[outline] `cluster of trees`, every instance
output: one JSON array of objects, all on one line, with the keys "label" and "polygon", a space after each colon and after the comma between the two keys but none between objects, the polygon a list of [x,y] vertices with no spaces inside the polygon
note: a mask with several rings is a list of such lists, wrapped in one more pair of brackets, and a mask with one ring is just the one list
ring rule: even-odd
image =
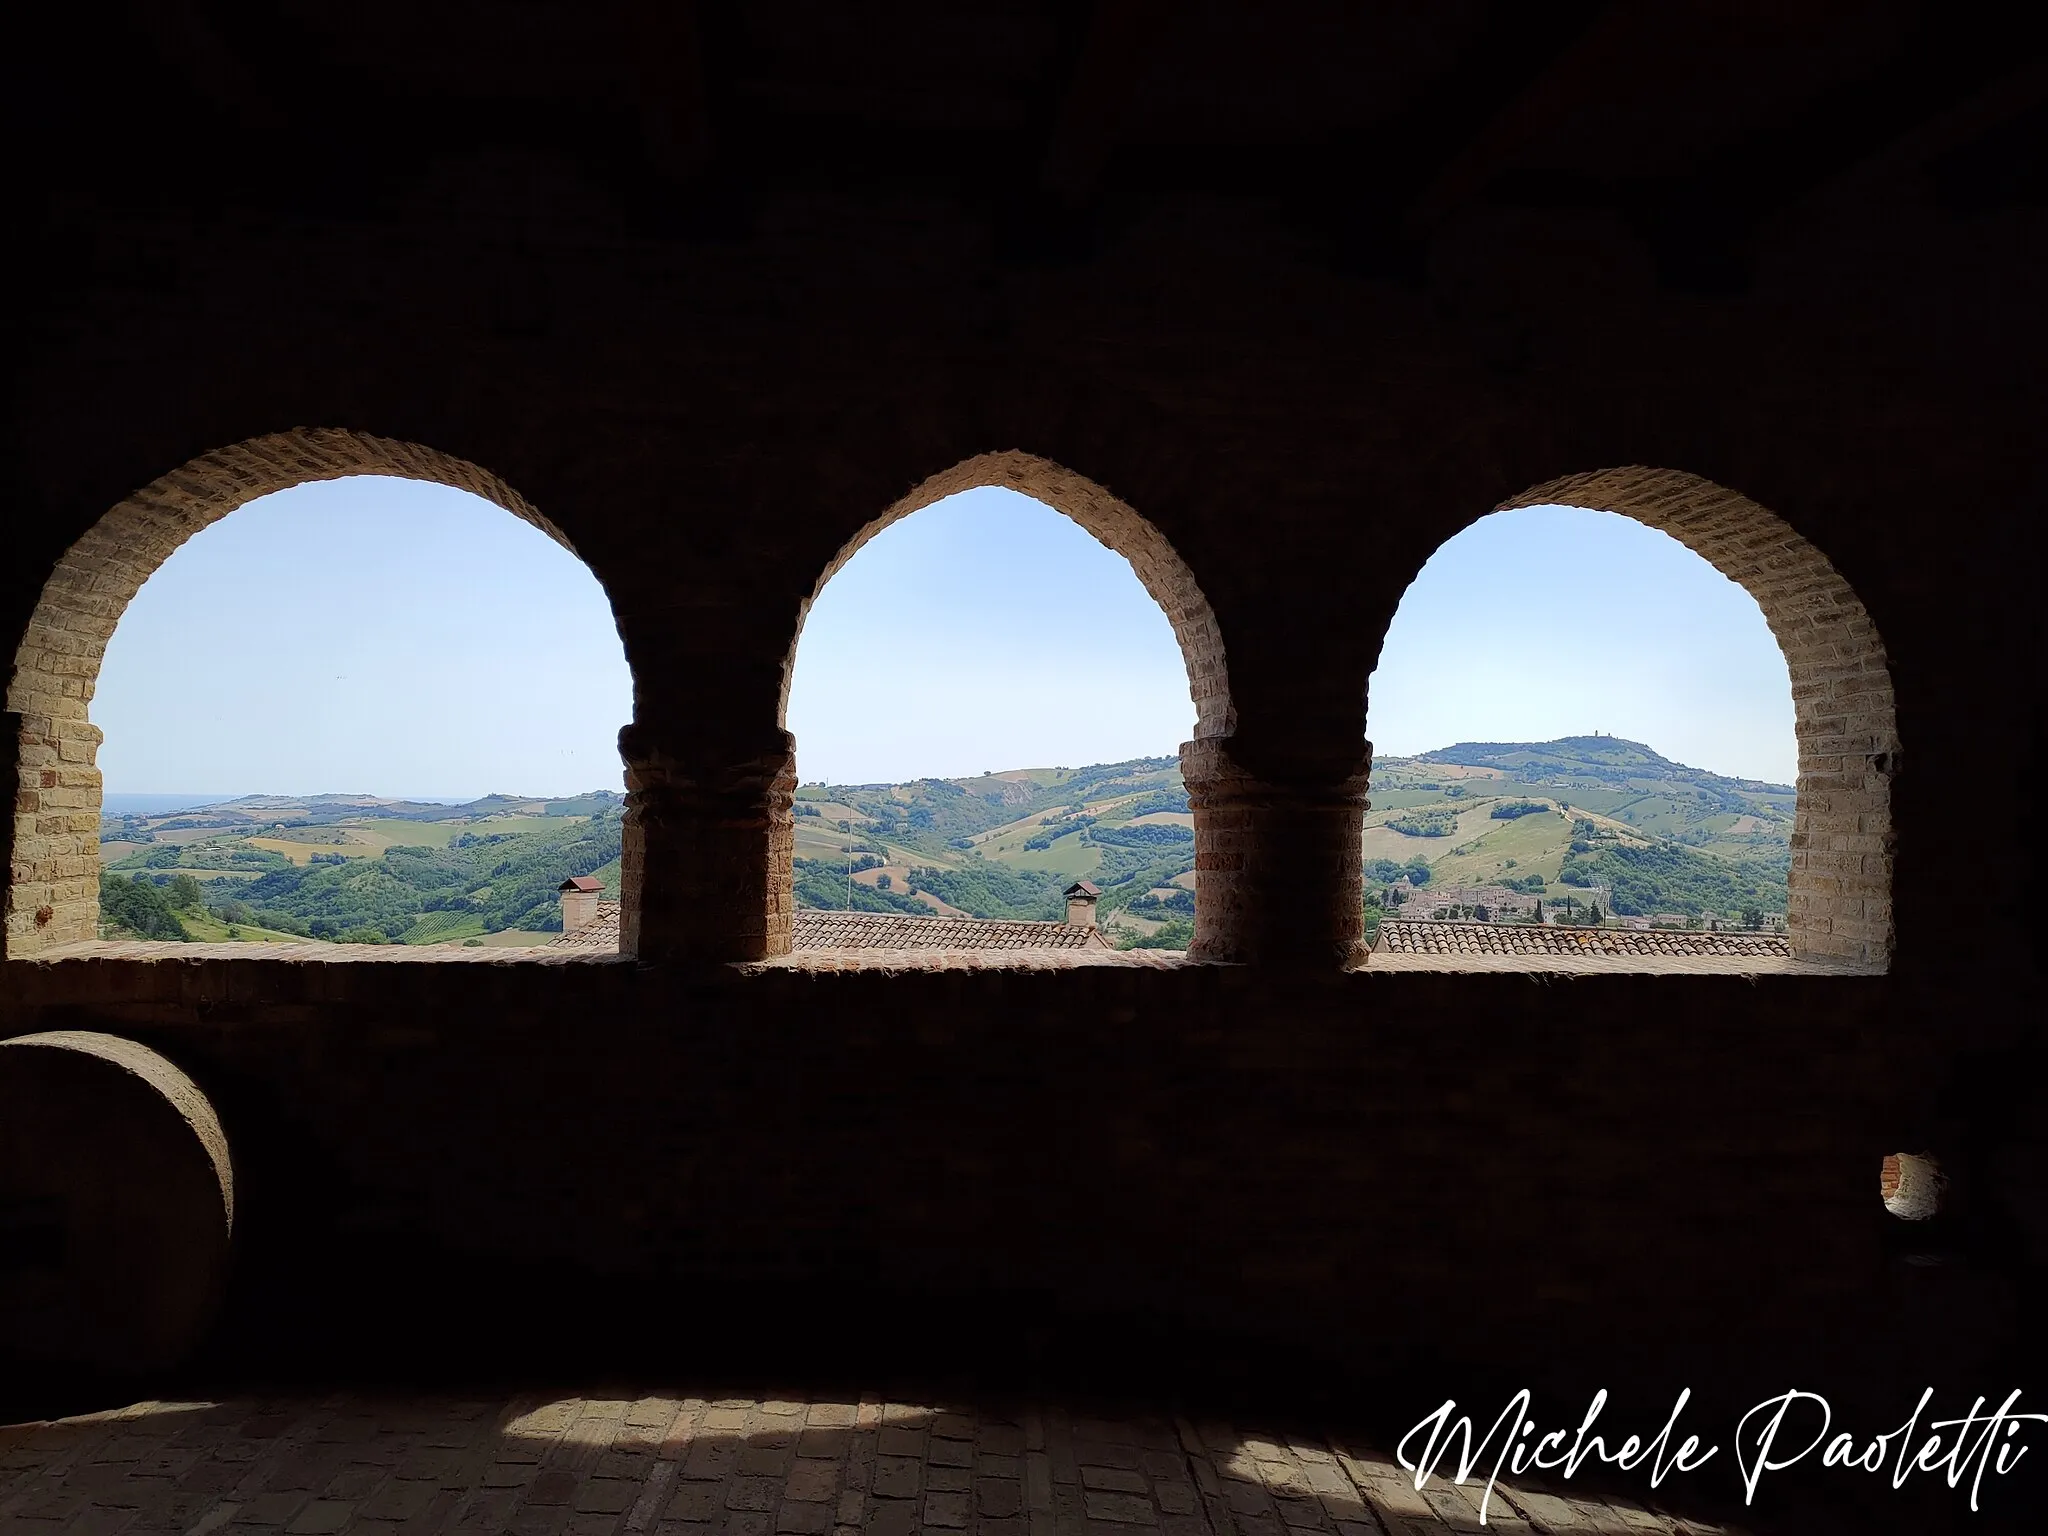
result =
[{"label": "cluster of trees", "polygon": [[1548,808],[1544,803],[1528,800],[1504,801],[1495,805],[1490,814],[1493,819],[1516,819],[1524,816],[1546,812]]},{"label": "cluster of trees", "polygon": [[1384,824],[1391,830],[1411,837],[1442,837],[1450,835],[1456,830],[1457,812],[1448,808],[1432,808],[1407,812],[1398,817],[1391,818]]},{"label": "cluster of trees", "polygon": [[1193,844],[1194,834],[1191,828],[1174,823],[1150,823],[1143,825],[1101,825],[1098,817],[1084,814],[1072,816],[1046,824],[1041,832],[1028,839],[1024,845],[1027,851],[1050,849],[1053,842],[1076,831],[1086,831],[1094,844],[1130,848],[1158,848]]},{"label": "cluster of trees", "polygon": [[992,861],[976,859],[954,869],[919,866],[910,871],[911,886],[930,893],[977,918],[1001,918],[1047,921],[1056,920],[1064,916],[1063,883],[1041,872],[1015,870]]},{"label": "cluster of trees", "polygon": [[1723,861],[1669,842],[1644,846],[1613,844],[1590,850],[1574,844],[1561,869],[1559,882],[1575,887],[1610,886],[1614,911],[1623,916],[1646,916],[1660,911],[1696,915],[1751,908],[1783,912],[1788,900],[1785,875],[1771,864],[1756,860]]},{"label": "cluster of trees", "polygon": [[845,865],[831,861],[800,858],[794,861],[793,880],[797,905],[817,910],[891,912],[929,916],[932,910],[911,895],[849,881]]},{"label": "cluster of trees", "polygon": [[1124,950],[1149,949],[1184,951],[1190,947],[1194,934],[1193,920],[1191,916],[1168,919],[1158,929],[1147,935],[1129,937],[1119,941],[1117,948]]},{"label": "cluster of trees", "polygon": [[1158,813],[1176,813],[1187,814],[1192,811],[1187,791],[1182,789],[1156,791],[1142,797],[1133,803],[1129,813],[1132,818]]},{"label": "cluster of trees", "polygon": [[1177,888],[1170,896],[1160,896],[1148,891],[1130,900],[1124,909],[1133,915],[1152,920],[1167,920],[1177,916],[1192,919],[1195,911],[1195,897],[1193,892]]},{"label": "cluster of trees", "polygon": [[[127,934],[139,939],[179,941],[190,938],[173,909],[166,889],[141,875],[129,878],[103,873],[100,878],[101,922],[110,935]],[[197,882],[185,875],[184,879],[196,888]]]},{"label": "cluster of trees", "polygon": [[1417,886],[1427,885],[1431,877],[1430,864],[1420,855],[1415,855],[1404,863],[1382,858],[1365,860],[1364,871],[1368,884],[1388,885],[1405,879],[1409,884]]},{"label": "cluster of trees", "polygon": [[1044,822],[1040,832],[1027,840],[1024,846],[1027,851],[1041,851],[1049,849],[1053,842],[1074,832],[1085,831],[1095,826],[1098,820],[1097,816],[1086,814],[1070,814],[1057,820]]},{"label": "cluster of trees", "polygon": [[1192,828],[1173,823],[1152,823],[1143,825],[1097,827],[1091,837],[1097,845],[1125,848],[1155,849],[1194,844],[1194,833]]},{"label": "cluster of trees", "polygon": [[1461,920],[1468,919],[1483,923],[1491,921],[1494,915],[1484,903],[1454,904],[1433,909],[1432,917],[1442,920]]},{"label": "cluster of trees", "polygon": [[[506,929],[552,930],[560,927],[557,885],[566,876],[592,873],[620,855],[623,814],[616,811],[585,821],[520,833],[457,837],[448,849],[396,845],[376,859],[317,854],[303,867],[261,849],[216,850],[217,863],[193,867],[235,867],[249,854],[260,874],[236,887],[234,898],[214,911],[222,920],[343,942],[401,941],[429,912],[473,915],[486,933]],[[147,884],[164,883],[171,907],[196,908],[199,884],[189,875],[151,873],[140,877]],[[102,906],[114,922],[132,928],[112,907]]]},{"label": "cluster of trees", "polygon": [[140,859],[141,867],[153,870],[182,868],[209,870],[274,870],[292,868],[292,861],[281,853],[236,841],[210,839],[181,845],[167,845],[153,849]]}]

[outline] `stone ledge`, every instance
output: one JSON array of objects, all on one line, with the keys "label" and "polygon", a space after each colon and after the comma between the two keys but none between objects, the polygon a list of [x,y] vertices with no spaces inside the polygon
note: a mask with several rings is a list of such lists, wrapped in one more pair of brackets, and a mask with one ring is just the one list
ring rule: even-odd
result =
[{"label": "stone ledge", "polygon": [[1402,954],[1374,952],[1355,971],[1559,975],[1732,975],[1741,976],[1784,975],[1862,977],[1885,975],[1884,968],[1808,958],[1749,956],[1615,956]]},{"label": "stone ledge", "polygon": [[1177,970],[1201,967],[1206,963],[1190,960],[1184,952],[1156,950],[1057,950],[893,951],[866,949],[807,949],[771,959],[736,964],[731,968],[745,975],[772,972],[831,973],[855,971],[910,974],[942,971],[1033,972],[1109,967],[1157,970]]},{"label": "stone ledge", "polygon": [[200,942],[87,940],[56,946],[8,963],[37,964],[84,961],[122,961],[155,963],[169,961],[279,961],[298,964],[405,963],[488,965],[630,963],[630,958],[608,951],[551,947],[465,947],[458,945],[382,945],[309,942],[302,944],[243,942],[206,943]]}]

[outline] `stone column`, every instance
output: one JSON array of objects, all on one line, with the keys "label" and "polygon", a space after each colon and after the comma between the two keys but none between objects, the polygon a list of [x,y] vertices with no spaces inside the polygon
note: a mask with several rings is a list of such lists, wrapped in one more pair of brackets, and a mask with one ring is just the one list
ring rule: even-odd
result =
[{"label": "stone column", "polygon": [[1346,763],[1253,767],[1234,738],[1203,738],[1182,745],[1181,768],[1197,823],[1197,914],[1192,959],[1332,970],[1356,963],[1364,956],[1361,832],[1371,760],[1369,743],[1360,742],[1358,754]]},{"label": "stone column", "polygon": [[791,943],[793,827],[791,809],[796,781],[793,737],[780,730],[753,752],[717,752],[713,743],[698,741],[679,747],[634,724],[619,735],[628,792],[622,863],[622,950],[648,963],[713,964],[761,959],[787,953]]},{"label": "stone column", "polygon": [[16,790],[8,851],[9,880],[6,907],[6,954],[17,959],[57,945],[95,938],[98,932],[99,856],[101,781],[95,760],[102,733],[85,720],[82,700],[66,716],[12,711],[0,716],[7,743],[0,753],[13,755]]}]

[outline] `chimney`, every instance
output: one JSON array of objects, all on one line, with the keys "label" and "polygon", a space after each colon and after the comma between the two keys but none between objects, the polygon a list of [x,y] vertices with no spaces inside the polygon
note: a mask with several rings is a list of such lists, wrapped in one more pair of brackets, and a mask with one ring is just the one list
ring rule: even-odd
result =
[{"label": "chimney", "polygon": [[565,934],[572,933],[589,924],[597,918],[602,887],[599,881],[589,876],[578,876],[563,881],[559,887],[561,908],[562,930]]},{"label": "chimney", "polygon": [[1100,892],[1092,883],[1082,880],[1068,887],[1064,893],[1066,900],[1066,922],[1070,925],[1094,928],[1097,924],[1097,908]]}]

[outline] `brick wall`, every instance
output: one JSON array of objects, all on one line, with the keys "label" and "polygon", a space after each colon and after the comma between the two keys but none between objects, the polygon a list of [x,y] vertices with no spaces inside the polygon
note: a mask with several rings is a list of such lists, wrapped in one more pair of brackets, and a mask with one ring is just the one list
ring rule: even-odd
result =
[{"label": "brick wall", "polygon": [[[2031,352],[2030,267],[1941,215],[1813,224],[1771,236],[1752,293],[1717,299],[1575,285],[1585,235],[1521,246],[1506,309],[1339,272],[1257,205],[1160,202],[1084,268],[1016,269],[986,254],[973,208],[788,193],[753,240],[637,242],[537,223],[502,242],[450,221],[109,221],[104,237],[153,252],[155,287],[81,264],[19,356],[0,506],[0,628],[20,645],[0,746],[18,779],[0,1031],[99,1026],[146,1039],[209,1088],[249,1181],[247,1306],[289,1309],[295,1285],[331,1261],[402,1301],[416,1292],[396,1254],[433,1254],[477,1289],[529,1262],[642,1278],[683,1271],[730,1297],[764,1276],[827,1287],[849,1273],[901,1295],[1039,1294],[1287,1337],[1292,1355],[1362,1368],[1418,1348],[1504,1368],[1703,1369],[1784,1379],[1797,1361],[1890,1371],[1914,1277],[1887,1268],[1872,1166],[1889,1148],[1928,1147],[2011,1254],[2048,1253],[2029,1118],[2003,1094],[2036,1079],[2027,932],[1995,893],[2020,890],[2023,850],[1976,845],[1989,912],[1945,928],[1925,892],[1953,864],[1953,783],[2027,784],[2032,752],[2010,667],[2034,600],[2021,550],[2039,494],[2017,454],[2039,412],[2006,351]],[[606,585],[634,673],[625,939],[642,963],[548,967],[33,960],[90,927],[95,665],[122,604],[176,542],[246,498],[298,479],[370,470],[462,483],[562,537]],[[1556,498],[1622,512],[1670,530],[1757,594],[1791,663],[1801,742],[1795,941],[1882,974],[1768,978],[1383,975],[1357,969],[1366,682],[1405,586],[1441,542],[1491,509]],[[839,975],[730,969],[786,943],[792,746],[780,708],[803,609],[833,567],[892,515],[981,478],[1039,493],[1127,552],[1181,634],[1203,716],[1182,757],[1200,824],[1201,953],[1242,964],[1075,974]],[[1993,1303],[2020,1281],[1990,1261],[1945,1272]],[[507,326],[487,296],[541,287],[546,317]],[[1941,1359],[1940,1317],[1912,1337]],[[1475,238],[1460,259],[1509,259]]]}]

